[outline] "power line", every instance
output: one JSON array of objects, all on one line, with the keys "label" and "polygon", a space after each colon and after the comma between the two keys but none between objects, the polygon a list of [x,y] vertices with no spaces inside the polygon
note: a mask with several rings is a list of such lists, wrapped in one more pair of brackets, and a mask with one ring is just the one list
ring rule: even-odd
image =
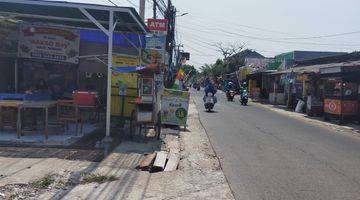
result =
[{"label": "power line", "polygon": [[[262,39],[277,40],[301,40],[322,39],[327,39],[335,37],[343,36],[348,35],[360,34],[360,31],[351,31],[353,32],[338,33],[325,35],[313,36],[290,37],[283,38],[273,37],[268,37]],[[291,33],[287,33],[261,28],[245,25],[241,24],[237,24],[231,23],[231,28],[237,30],[241,32],[246,32],[252,35],[258,35],[258,34],[240,29],[235,26],[239,26],[251,29],[269,32],[283,34],[288,35],[292,35],[296,36],[297,35]],[[339,45],[342,46],[360,46],[360,44],[346,44],[342,42],[337,42],[342,44]],[[192,18],[192,23],[193,25],[193,21],[197,21],[202,24],[206,21],[198,18],[197,20],[196,18]],[[228,20],[226,23],[217,21],[221,23],[221,26],[227,25],[229,24]],[[216,19],[211,21],[213,25],[218,19]],[[209,28],[212,30],[218,28],[219,26],[215,27],[217,28]],[[206,26],[198,25],[196,26],[200,26],[204,27]],[[206,23],[204,24],[209,24],[210,23]],[[192,16],[196,16],[192,14]],[[319,43],[315,43],[313,44],[317,44]],[[332,45],[334,44],[330,44],[328,45]],[[340,44],[336,44],[334,45],[338,45]]]},{"label": "power line", "polygon": [[[254,40],[258,40],[276,43],[293,44],[310,45],[329,46],[335,46],[352,47],[356,47],[360,46],[359,44],[343,44],[331,43],[333,44],[328,43],[324,43],[306,42],[296,42],[284,41],[276,39],[270,38],[264,38],[253,36],[246,35],[232,32],[221,29],[216,29],[217,31],[230,35],[237,36],[245,38]],[[188,27],[184,26],[181,27],[183,27],[191,30],[206,33],[215,35],[213,34],[215,33],[211,32],[202,30]]]},{"label": "power line", "polygon": [[119,7],[118,6],[118,5],[111,0],[106,0],[115,6]]},{"label": "power line", "polygon": [[137,5],[131,1],[129,0],[125,0],[128,2],[132,5],[136,7],[138,7],[138,5]]}]

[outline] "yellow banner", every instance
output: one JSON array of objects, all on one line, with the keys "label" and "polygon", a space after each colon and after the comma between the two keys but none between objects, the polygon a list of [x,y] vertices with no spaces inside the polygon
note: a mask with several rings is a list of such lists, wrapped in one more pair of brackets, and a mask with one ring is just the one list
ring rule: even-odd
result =
[{"label": "yellow banner", "polygon": [[113,66],[116,67],[122,67],[135,66],[139,66],[140,62],[139,64],[139,58],[135,57],[131,57],[125,56],[114,55],[113,58]]},{"label": "yellow banner", "polygon": [[125,84],[127,88],[128,87],[133,88],[137,88],[137,73],[112,73],[112,86],[114,86],[118,87],[123,84]]}]

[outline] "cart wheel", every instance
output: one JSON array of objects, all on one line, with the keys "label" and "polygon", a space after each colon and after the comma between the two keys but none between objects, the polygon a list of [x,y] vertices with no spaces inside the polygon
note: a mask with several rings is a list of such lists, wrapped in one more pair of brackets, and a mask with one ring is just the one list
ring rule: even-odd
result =
[{"label": "cart wheel", "polygon": [[157,138],[160,139],[161,133],[162,124],[161,119],[161,112],[158,112],[157,117],[157,121],[156,128]]}]

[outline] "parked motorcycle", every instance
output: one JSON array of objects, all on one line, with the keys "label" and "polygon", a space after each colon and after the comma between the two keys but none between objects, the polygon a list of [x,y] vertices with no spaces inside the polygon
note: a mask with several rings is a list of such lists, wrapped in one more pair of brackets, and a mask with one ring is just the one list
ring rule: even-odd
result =
[{"label": "parked motorcycle", "polygon": [[226,92],[227,100],[229,101],[233,101],[233,100],[235,96],[235,92],[236,91],[230,90]]},{"label": "parked motorcycle", "polygon": [[240,96],[240,101],[242,105],[246,106],[248,103],[248,92],[247,91],[243,91]]},{"label": "parked motorcycle", "polygon": [[214,102],[213,93],[209,93],[205,96],[205,100],[204,104],[205,108],[208,112],[211,112],[213,110],[215,102],[214,104]]}]

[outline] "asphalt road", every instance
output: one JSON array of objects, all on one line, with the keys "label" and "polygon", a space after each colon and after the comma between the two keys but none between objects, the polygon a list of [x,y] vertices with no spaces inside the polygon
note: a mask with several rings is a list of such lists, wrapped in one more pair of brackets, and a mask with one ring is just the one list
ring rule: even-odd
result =
[{"label": "asphalt road", "polygon": [[297,119],[289,118],[284,115],[273,112],[265,108],[251,104],[247,106],[241,106],[237,95],[235,102],[226,102],[224,94],[217,94],[219,102],[215,107],[215,113],[208,113],[204,111],[202,100],[203,91],[197,92],[192,91],[192,94],[200,114],[201,121],[207,131],[212,144],[220,159],[225,174],[236,199],[267,200],[290,200],[294,199],[309,200],[360,200],[360,139],[337,133],[321,127],[312,125]]}]

